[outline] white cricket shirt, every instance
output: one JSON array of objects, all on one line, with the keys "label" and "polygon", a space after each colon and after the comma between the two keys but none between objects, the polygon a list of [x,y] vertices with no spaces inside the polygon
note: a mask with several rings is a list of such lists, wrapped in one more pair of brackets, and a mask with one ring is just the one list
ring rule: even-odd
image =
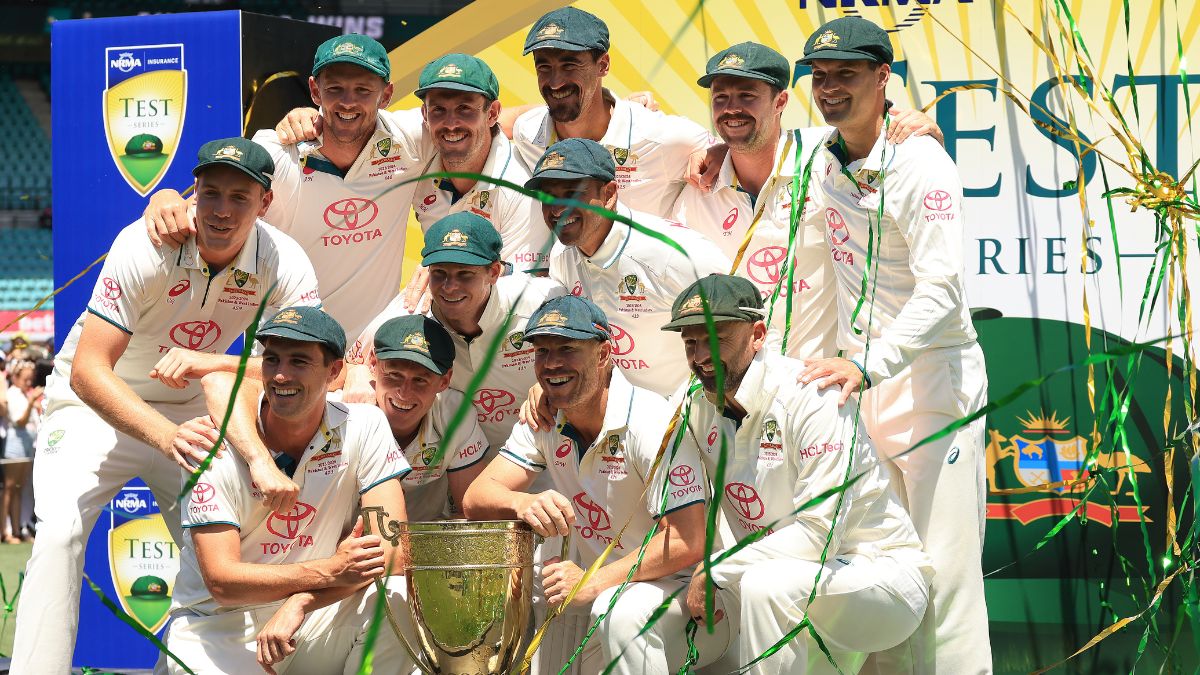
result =
[{"label": "white cricket shirt", "polygon": [[447,473],[465,469],[482,460],[488,447],[487,442],[475,419],[473,411],[469,410],[453,436],[448,440],[441,462],[431,465],[463,398],[462,392],[449,389],[437,395],[435,402],[423,420],[416,436],[403,450],[411,471],[402,479],[408,520],[415,522],[441,519],[448,516],[449,483]]},{"label": "white cricket shirt", "polygon": [[670,396],[690,373],[678,334],[661,330],[671,319],[671,307],[677,296],[699,278],[715,273],[727,273],[732,263],[716,245],[694,231],[646,213],[632,211],[619,200],[615,211],[651,230],[671,238],[687,252],[686,256],[664,242],[620,222],[614,222],[609,234],[593,256],[587,258],[575,247],[568,247],[550,260],[550,277],[563,284],[571,293],[591,299],[608,317],[613,336],[612,359],[634,385],[648,389],[664,397]]},{"label": "white cricket shirt", "polygon": [[[822,231],[812,216],[813,208],[797,207],[797,216],[800,220],[795,236],[794,271],[789,285],[787,265],[794,177],[799,174],[802,180],[804,166],[813,151],[823,143],[826,129],[814,128],[784,131],[777,142],[775,163],[770,178],[756,197],[740,187],[731,154],[726,156],[713,192],[707,193],[690,185],[685,186],[676,205],[674,218],[714,242],[731,261],[736,258],[752,223],[756,223],[753,235],[734,274],[751,280],[758,288],[771,315],[770,326],[782,336],[786,328],[788,296],[791,297],[791,330],[788,336],[787,355],[798,359],[836,356],[836,283]],[[778,285],[780,292],[773,305],[770,298]],[[797,152],[801,160],[800,171],[796,170]]]},{"label": "white cricket shirt", "polygon": [[274,286],[273,292],[265,298],[264,319],[283,307],[299,305],[320,306],[316,277],[307,256],[296,241],[259,219],[236,260],[214,274],[201,257],[193,234],[181,247],[154,246],[146,236],[143,222],[139,220],[125,227],[113,242],[86,309],[77,320],[55,358],[55,369],[47,388],[47,414],[60,405],[83,405],[70,386],[71,368],[86,314],[91,313],[130,335],[129,343],[113,370],[140,398],[151,403],[183,403],[203,394],[198,383],[181,389],[173,389],[148,376],[151,370],[172,347],[222,355],[251,323],[264,295]]},{"label": "white cricket shirt", "polygon": [[[962,186],[955,164],[936,140],[926,136],[913,137],[898,146],[886,142],[886,126],[868,157],[844,166],[835,131],[829,133],[824,150],[826,165],[815,181],[825,224],[825,234],[838,284],[839,346],[861,363],[867,335],[871,335],[865,369],[875,384],[905,369],[922,350],[966,344],[976,339],[969,311],[964,280]],[[855,335],[849,322],[862,290],[863,272],[866,266],[870,222],[877,228],[881,194],[883,201],[883,224],[876,234],[878,265],[877,279],[867,285],[866,298],[853,326],[864,333]]]},{"label": "white cricket shirt", "polygon": [[252,481],[247,463],[230,448],[214,461],[182,503],[182,526],[184,530],[181,564],[174,592],[174,610],[204,615],[245,610],[258,605],[220,606],[214,601],[201,576],[190,528],[225,523],[239,528],[241,561],[248,564],[289,564],[331,557],[358,515],[359,496],[387,480],[404,477],[411,469],[395,443],[383,412],[373,406],[327,401],[323,422],[299,461],[292,478],[301,488],[295,506],[285,514],[270,512]]},{"label": "white cricket shirt", "polygon": [[[706,148],[714,141],[707,130],[687,118],[650,110],[639,104],[617,99],[613,105],[609,127],[599,143],[612,153],[615,163],[620,199],[634,209],[663,217],[669,215],[678,196],[686,182],[686,171],[690,155]],[[532,171],[548,147],[559,140],[547,107],[543,106],[525,112],[514,123],[513,142],[527,171]]]},{"label": "white cricket shirt", "polygon": [[602,429],[594,442],[584,448],[576,430],[559,415],[557,427],[534,432],[525,424],[517,424],[499,455],[533,472],[547,472],[555,490],[571,501],[576,515],[574,542],[583,559],[576,562],[585,568],[595,561],[627,522],[631,523],[620,538],[610,561],[638,550],[659,517],[695,503],[704,503],[706,493],[700,461],[693,447],[680,449],[673,458],[666,458],[652,476],[650,472],[674,409],[658,395],[630,384],[616,368],[612,373]]}]

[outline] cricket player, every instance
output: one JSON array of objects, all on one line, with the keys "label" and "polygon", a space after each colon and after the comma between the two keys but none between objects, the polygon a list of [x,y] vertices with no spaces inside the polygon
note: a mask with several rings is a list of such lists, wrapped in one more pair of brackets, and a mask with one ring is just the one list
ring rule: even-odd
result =
[{"label": "cricket player", "polygon": [[[377,405],[386,416],[394,438],[404,453],[411,470],[402,480],[409,521],[428,521],[461,516],[461,510],[466,489],[483,469],[488,444],[473,414],[466,415],[450,436],[450,426],[463,399],[462,392],[450,388],[455,353],[454,344],[447,330],[435,320],[426,316],[410,315],[389,319],[374,333],[374,347],[370,360],[376,386]],[[444,445],[443,456],[438,457],[438,449]]]},{"label": "cricket player", "polygon": [[[320,108],[322,122],[320,140],[285,146],[271,129],[256,132],[253,140],[268,150],[276,163],[275,200],[265,219],[297,240],[312,259],[321,287],[325,307],[351,335],[359,335],[369,320],[384,308],[400,286],[408,212],[417,184],[400,185],[407,180],[428,172],[436,151],[431,138],[423,132],[421,114],[415,110],[381,116],[378,112],[391,101],[390,62],[385,48],[370,37],[352,34],[332,38],[318,47],[309,84],[311,98]],[[160,190],[152,199],[145,213],[149,235],[155,242],[164,237],[178,242],[187,235],[186,205],[174,190]]]},{"label": "cricket player", "polygon": [[[698,281],[679,295],[664,330],[680,332],[690,367],[703,388],[685,397],[687,428],[682,444],[697,450],[709,475],[723,487],[721,509],[737,541],[766,530],[766,536],[714,566],[711,578],[727,607],[740,606],[740,664],[745,664],[765,653],[807,617],[842,673],[856,673],[868,653],[900,644],[918,627],[927,605],[929,565],[910,520],[894,492],[851,403],[841,406],[837,391],[795,383],[805,364],[764,349],[767,331],[761,294],[748,279],[714,274]],[[806,631],[754,666],[753,673],[769,674],[833,672],[826,656]],[[694,618],[704,624],[705,576],[699,567],[689,589],[688,605]],[[718,350],[713,352],[705,319],[705,301],[715,325]],[[852,480],[843,491],[813,504],[813,499]],[[716,475],[722,455],[726,462],[723,476]],[[817,597],[808,603],[815,584]]]},{"label": "cricket player", "polygon": [[[656,470],[654,462],[671,416],[669,404],[659,396],[631,384],[611,363],[608,321],[597,306],[583,297],[565,296],[547,301],[530,319],[523,336],[534,345],[536,375],[552,404],[559,412],[556,426],[536,432],[519,423],[499,454],[467,491],[467,517],[478,519],[520,518],[543,536],[574,534],[572,560],[548,559],[542,570],[542,585],[549,605],[562,605],[583,574],[615,538],[615,547],[608,560],[575,595],[570,606],[589,613],[592,622],[607,612],[618,586],[628,578],[648,535],[653,532],[632,582],[620,595],[581,656],[583,673],[597,673],[617,659],[616,673],[664,674],[676,672],[688,654],[684,631],[688,616],[681,591],[665,614],[645,636],[637,634],[669,596],[685,587],[691,567],[703,556],[705,486],[694,448],[665,457]],[[731,637],[727,629],[698,636],[702,665],[723,654]],[[560,648],[549,672],[556,672],[578,643],[548,644]],[[553,488],[537,493],[527,492],[537,475],[549,473]]]},{"label": "cricket player", "polygon": [[[273,162],[264,148],[240,138],[214,140],[201,146],[193,173],[196,177],[195,232],[178,248],[152,245],[139,221],[124,228],[114,241],[89,302],[58,353],[46,393],[46,414],[39,432],[33,478],[39,531],[27,569],[15,637],[13,672],[68,674],[77,630],[85,544],[97,517],[124,484],[139,476],[152,488],[175,542],[181,541],[176,500],[181,489],[180,468],[190,472],[191,462],[203,459],[217,438],[199,386],[188,382],[214,371],[236,371],[237,358],[224,353],[251,322],[260,303],[272,307],[319,304],[316,278],[305,254],[295,241],[259,220],[272,203]],[[267,455],[248,453],[243,456],[254,479],[273,492],[284,480]]]},{"label": "cricket player", "polygon": [[[913,445],[986,405],[987,384],[984,360],[969,313],[964,280],[962,187],[954,162],[934,140],[919,136],[897,146],[885,139],[890,122],[884,97],[893,54],[887,32],[862,18],[840,18],[823,25],[807,41],[802,62],[813,67],[813,99],[828,124],[833,126],[822,152],[828,169],[814,176],[838,288],[839,344],[845,357],[815,361],[804,371],[803,381],[840,386],[842,401],[865,386],[860,407],[865,425],[880,455],[887,461],[936,571],[926,621],[908,644],[876,659],[880,672],[979,674],[992,671],[981,561],[985,516],[984,418],[908,454]],[[863,294],[868,257],[874,262]]]},{"label": "cricket player", "polygon": [[[365,636],[375,613],[376,580],[401,564],[399,546],[385,546],[379,535],[363,536],[365,518],[406,521],[405,496],[400,482],[411,470],[396,444],[384,414],[375,407],[327,402],[326,391],[342,366],[346,334],[331,316],[316,308],[298,307],[278,311],[256,336],[263,345],[263,376],[266,384],[257,413],[261,437],[281,467],[301,485],[298,501],[288,512],[275,512],[261,502],[245,461],[232,452],[213,460],[182,504],[185,535],[170,624],[165,640],[169,650],[197,675],[258,672],[331,674],[359,672]],[[412,665],[391,630],[380,630],[374,648],[374,662],[394,673]],[[168,673],[187,673],[181,664],[166,658]]]},{"label": "cricket player", "polygon": [[660,217],[668,217],[684,185],[690,158],[708,147],[712,140],[707,131],[691,120],[654,111],[636,103],[617,99],[601,86],[610,66],[608,27],[600,18],[572,6],[551,11],[536,21],[525,39],[524,54],[532,53],[540,92],[547,105],[527,111],[514,122],[513,141],[525,165],[532,172],[547,149],[561,139],[580,138],[599,142],[613,158],[622,199],[630,208]]},{"label": "cricket player", "polygon": [[[431,315],[447,329],[453,346],[453,366],[449,387],[471,395],[478,423],[486,435],[491,458],[511,433],[527,391],[536,381],[532,346],[522,342],[522,329],[529,318],[547,299],[565,294],[565,289],[553,280],[522,274],[503,276],[502,242],[495,228],[480,215],[458,211],[441,219],[427,230],[422,265],[430,270]],[[369,362],[377,327],[392,318],[407,314],[403,295],[398,295],[383,313],[376,317],[348,352],[347,360],[352,371],[342,396],[351,397],[351,383],[365,382],[365,394],[374,396],[370,371],[360,364]],[[470,392],[472,379],[490,362],[477,388]]]},{"label": "cricket player", "polygon": [[[671,304],[680,291],[698,278],[730,269],[730,261],[713,243],[689,229],[626,206],[616,180],[617,168],[610,152],[594,141],[572,138],[553,144],[540,160],[526,187],[541,190],[557,198],[573,200],[612,211],[645,227],[652,235],[596,212],[557,202],[542,205],[545,225],[552,230],[565,249],[550,260],[550,277],[565,286],[571,294],[590,298],[611,320],[612,346],[611,358],[632,384],[669,397],[688,376],[687,363],[672,340],[659,329],[669,318]],[[656,237],[672,239],[686,254]]]},{"label": "cricket player", "polygon": [[[829,128],[781,129],[781,117],[790,99],[791,65],[780,53],[763,44],[744,42],[720,51],[710,59],[698,84],[710,90],[712,123],[727,150],[711,193],[688,183],[675,206],[673,218],[710,239],[733,261],[742,253],[736,271],[725,270],[754,281],[767,305],[771,328],[786,339],[785,354],[797,358],[817,358],[836,355],[836,296],[831,261],[823,235],[824,220],[815,223],[813,208],[794,202],[802,190],[804,168],[827,134]],[[911,134],[940,133],[930,117],[910,109],[892,130],[898,143]]]}]

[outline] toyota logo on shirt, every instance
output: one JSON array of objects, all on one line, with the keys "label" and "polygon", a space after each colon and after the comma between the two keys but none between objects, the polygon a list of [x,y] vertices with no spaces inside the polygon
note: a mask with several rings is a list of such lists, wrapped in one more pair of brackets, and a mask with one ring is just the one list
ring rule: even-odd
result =
[{"label": "toyota logo on shirt", "polygon": [[379,211],[377,204],[371,200],[363,198],[347,198],[329,204],[324,211],[324,219],[326,224],[332,228],[345,231],[351,231],[363,228],[371,224],[377,216]]},{"label": "toyota logo on shirt", "polygon": [[618,356],[622,356],[631,353],[635,347],[635,343],[631,335],[622,328],[615,324],[610,322],[610,327],[611,337],[610,341],[612,348],[613,355]]},{"label": "toyota logo on shirt", "polygon": [[496,410],[509,406],[515,402],[515,398],[513,394],[505,390],[499,389],[484,388],[479,390],[476,395],[474,402],[484,413],[490,414]]},{"label": "toyota logo on shirt", "polygon": [[844,244],[851,238],[844,218],[840,212],[833,208],[826,208],[826,222],[830,240],[836,247]]},{"label": "toyota logo on shirt", "polygon": [[103,297],[109,300],[116,300],[120,298],[122,294],[122,290],[120,285],[116,280],[109,277],[103,277],[101,281],[103,288]]},{"label": "toyota logo on shirt", "polygon": [[779,246],[767,246],[756,251],[747,257],[746,269],[749,277],[754,281],[760,284],[774,284],[778,282],[781,276],[785,261],[787,252],[786,248]]},{"label": "toyota logo on shirt", "polygon": [[192,494],[192,501],[197,504],[204,504],[212,500],[215,495],[215,489],[211,484],[200,482],[193,487]]},{"label": "toyota logo on shirt", "polygon": [[951,208],[953,204],[953,200],[948,192],[939,189],[930,191],[923,199],[923,203],[925,207],[931,210],[941,212],[945,211]]},{"label": "toyota logo on shirt", "polygon": [[174,343],[183,348],[195,351],[200,351],[210,348],[219,340],[221,333],[221,327],[214,321],[197,321],[178,323],[170,329],[169,336]]},{"label": "toyota logo on shirt", "polygon": [[317,512],[312,505],[302,502],[296,502],[292,509],[285,513],[272,512],[267,521],[267,530],[278,537],[288,539],[294,539],[311,524]]},{"label": "toyota logo on shirt", "polygon": [[695,482],[695,471],[691,466],[685,465],[673,467],[669,473],[669,480],[672,485],[681,487],[691,485]]},{"label": "toyota logo on shirt", "polygon": [[587,527],[596,531],[606,531],[611,529],[611,518],[605,509],[594,501],[583,491],[574,496],[573,500],[582,519],[587,523]]},{"label": "toyota logo on shirt", "polygon": [[733,509],[744,518],[750,520],[757,520],[764,515],[765,507],[756,489],[752,486],[744,483],[735,482],[726,484],[725,492]]}]

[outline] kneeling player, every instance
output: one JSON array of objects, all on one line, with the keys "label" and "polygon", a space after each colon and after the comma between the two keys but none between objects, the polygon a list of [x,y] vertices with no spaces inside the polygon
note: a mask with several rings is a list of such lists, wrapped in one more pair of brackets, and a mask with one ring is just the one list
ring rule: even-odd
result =
[{"label": "kneeling player", "polygon": [[[721,506],[734,535],[741,540],[765,528],[769,534],[714,566],[711,579],[728,605],[740,606],[740,663],[745,664],[768,651],[803,620],[811,622],[841,672],[857,673],[867,653],[887,649],[904,641],[918,627],[927,606],[929,565],[909,517],[896,498],[850,402],[839,408],[839,392],[795,383],[804,363],[762,349],[767,332],[761,295],[749,279],[715,274],[693,284],[677,298],[666,330],[681,331],[688,364],[703,387],[685,400],[689,428],[682,445],[696,448],[715,482],[719,456],[726,455]],[[752,669],[755,673],[808,673],[829,663],[806,629]],[[688,605],[694,617],[704,616],[705,577],[698,571],[689,590]],[[703,311],[706,301],[716,324],[718,352],[712,352]],[[717,364],[723,369],[723,391],[717,388]],[[849,482],[843,491],[816,498]]]},{"label": "kneeling player", "polygon": [[[300,307],[279,311],[257,335],[263,346],[264,395],[258,409],[259,430],[279,466],[301,486],[296,504],[286,513],[274,512],[262,503],[244,460],[229,451],[216,458],[183,503],[185,542],[174,598],[177,604],[165,643],[195,673],[253,673],[262,665],[288,674],[358,672],[364,638],[376,605],[373,581],[401,564],[395,547],[385,546],[379,536],[362,536],[363,524],[354,520],[358,507],[383,509],[387,519],[407,520],[400,479],[411,470],[396,445],[384,416],[376,407],[326,402],[326,389],[341,371],[346,338],[340,325],[319,309]],[[401,671],[408,658],[390,630],[380,630],[374,649],[376,663]],[[168,662],[170,673],[185,672],[177,662]]]}]

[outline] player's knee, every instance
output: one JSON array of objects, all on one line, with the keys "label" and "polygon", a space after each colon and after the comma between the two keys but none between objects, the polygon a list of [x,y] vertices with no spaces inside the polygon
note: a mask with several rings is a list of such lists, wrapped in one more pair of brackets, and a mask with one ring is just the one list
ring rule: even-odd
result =
[{"label": "player's knee", "polygon": [[[639,634],[661,602],[661,598],[653,599],[645,597],[638,584],[630,584],[616,600],[615,604],[609,609],[616,587],[606,590],[592,603],[591,618],[593,623],[599,619],[601,615],[607,612],[607,617],[600,625],[599,629],[605,633],[605,641],[609,644],[626,644],[637,638]],[[652,625],[650,631],[656,630]]]},{"label": "player's knee", "polygon": [[776,603],[783,595],[789,595],[786,591],[787,581],[783,579],[774,571],[763,569],[756,569],[751,567],[741,578],[737,589],[743,606],[755,606],[768,603]]}]

